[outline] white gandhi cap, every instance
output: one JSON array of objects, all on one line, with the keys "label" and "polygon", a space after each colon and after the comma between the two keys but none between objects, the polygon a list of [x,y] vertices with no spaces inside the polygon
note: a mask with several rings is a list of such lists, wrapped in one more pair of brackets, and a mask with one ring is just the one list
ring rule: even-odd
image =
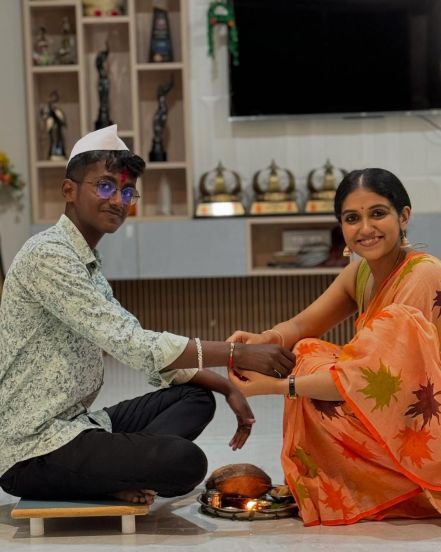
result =
[{"label": "white gandhi cap", "polygon": [[126,150],[130,149],[126,145],[117,135],[117,125],[116,124],[91,132],[79,139],[75,144],[71,152],[68,162],[75,156],[81,153],[98,150]]}]

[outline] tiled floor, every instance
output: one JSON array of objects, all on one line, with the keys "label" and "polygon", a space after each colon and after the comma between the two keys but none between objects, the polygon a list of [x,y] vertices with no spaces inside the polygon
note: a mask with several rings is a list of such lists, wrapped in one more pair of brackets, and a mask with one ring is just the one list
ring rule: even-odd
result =
[{"label": "tiled floor", "polygon": [[[27,521],[11,519],[9,513],[15,498],[0,493],[0,551],[15,552],[45,552],[65,550],[71,552],[127,552],[136,548],[168,552],[189,550],[217,552],[255,551],[268,550],[305,552],[334,550],[357,552],[367,551],[384,552],[388,551],[439,552],[441,545],[441,520],[430,520],[422,522],[402,521],[374,523],[361,523],[346,527],[321,527],[305,528],[298,519],[292,518],[273,521],[233,521],[206,516],[200,512],[196,498],[202,487],[189,495],[176,499],[158,499],[147,517],[137,517],[137,533],[133,535],[121,535],[119,520],[114,518],[64,519],[46,521],[46,536],[31,538]],[[271,477],[275,484],[283,480],[278,458],[281,439],[281,402],[276,397],[258,397],[251,401],[257,420],[253,435],[242,451],[233,452],[226,446],[234,428],[233,417],[222,400],[218,401],[218,410],[214,421],[197,441],[205,451],[209,460],[209,472],[222,465],[238,462],[250,462],[262,467]],[[126,370],[109,361],[106,384],[97,406],[108,404],[137,393],[143,384],[141,375]],[[115,394],[122,389],[123,395]]]}]

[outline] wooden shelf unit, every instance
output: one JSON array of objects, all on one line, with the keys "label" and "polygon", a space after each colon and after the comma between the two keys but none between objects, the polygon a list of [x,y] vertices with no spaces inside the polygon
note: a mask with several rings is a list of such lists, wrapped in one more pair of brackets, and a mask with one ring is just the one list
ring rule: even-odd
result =
[{"label": "wooden shelf unit", "polygon": [[[97,53],[104,48],[108,40],[110,51],[107,65],[110,84],[109,111],[111,120],[118,125],[118,132],[129,148],[147,161],[148,168],[142,180],[138,183],[141,199],[138,203],[134,220],[154,220],[191,218],[193,210],[192,175],[189,118],[187,35],[187,2],[183,0],[167,0],[174,59],[172,63],[148,63],[149,48],[154,6],[154,0],[127,0],[123,1],[124,15],[114,16],[83,16],[81,0],[22,0],[23,5],[27,93],[27,113],[30,149],[30,169],[33,223],[53,223],[64,210],[64,202],[60,192],[65,166],[64,162],[48,160],[49,138],[40,114],[54,89],[61,96],[58,105],[66,115],[65,144],[67,156],[77,139],[94,129],[99,105],[97,86],[98,76],[95,63]],[[32,56],[39,27],[45,26],[51,51],[56,51],[61,43],[61,29],[64,16],[68,19],[75,40],[76,54],[75,63],[70,65],[34,65]],[[153,117],[157,107],[157,88],[169,80],[172,75],[174,82],[173,88],[166,98],[168,113],[163,139],[168,161],[159,163],[148,163],[148,157],[153,135]],[[158,206],[160,195],[159,187],[165,180],[168,186],[171,208],[167,215],[162,215]]]},{"label": "wooden shelf unit", "polygon": [[268,266],[268,262],[273,258],[274,253],[282,249],[282,235],[284,231],[296,231],[330,229],[338,228],[338,223],[333,215],[324,214],[322,215],[297,215],[278,217],[253,217],[246,220],[247,273],[254,276],[283,275],[295,275],[299,276],[310,275],[336,275],[342,271],[343,266],[321,266],[284,268]]}]

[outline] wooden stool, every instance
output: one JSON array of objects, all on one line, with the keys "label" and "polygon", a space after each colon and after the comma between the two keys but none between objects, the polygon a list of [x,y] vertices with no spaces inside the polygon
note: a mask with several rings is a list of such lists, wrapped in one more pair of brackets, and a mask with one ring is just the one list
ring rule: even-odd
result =
[{"label": "wooden stool", "polygon": [[15,519],[30,518],[30,532],[31,536],[40,536],[44,535],[44,518],[81,517],[116,516],[121,516],[122,530],[123,534],[136,533],[135,515],[146,515],[149,511],[149,506],[145,504],[139,504],[117,501],[51,501],[47,500],[43,501],[21,499],[15,506],[11,512],[11,517]]}]

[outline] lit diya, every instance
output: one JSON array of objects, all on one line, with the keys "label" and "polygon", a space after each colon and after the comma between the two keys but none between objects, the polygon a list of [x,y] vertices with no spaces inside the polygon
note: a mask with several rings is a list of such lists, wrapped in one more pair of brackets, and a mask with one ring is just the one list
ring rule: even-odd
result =
[{"label": "lit diya", "polygon": [[287,495],[285,492],[286,486],[272,487],[271,478],[261,469],[251,464],[230,464],[217,469],[211,475],[206,482],[207,491],[198,497],[202,512],[212,515],[234,519],[274,519],[291,516],[298,511],[291,494]]}]

